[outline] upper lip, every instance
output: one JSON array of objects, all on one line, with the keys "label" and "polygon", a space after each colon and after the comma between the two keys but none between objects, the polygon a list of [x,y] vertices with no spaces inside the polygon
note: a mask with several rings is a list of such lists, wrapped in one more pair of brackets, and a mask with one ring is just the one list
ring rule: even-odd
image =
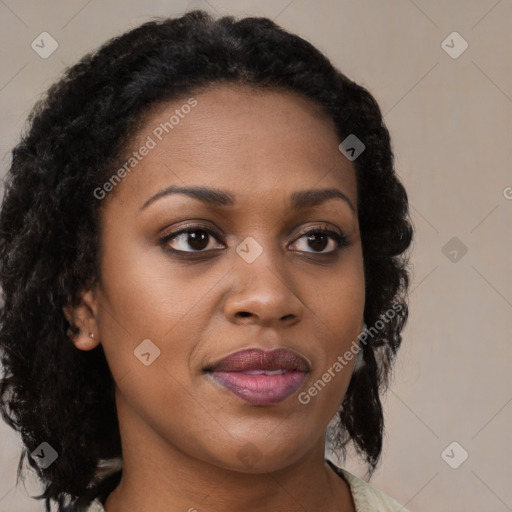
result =
[{"label": "upper lip", "polygon": [[310,367],[308,361],[303,357],[292,351],[287,349],[281,348],[270,350],[264,350],[255,348],[237,351],[205,369],[210,371],[241,372],[251,370],[265,370],[270,371],[279,370],[309,372]]}]

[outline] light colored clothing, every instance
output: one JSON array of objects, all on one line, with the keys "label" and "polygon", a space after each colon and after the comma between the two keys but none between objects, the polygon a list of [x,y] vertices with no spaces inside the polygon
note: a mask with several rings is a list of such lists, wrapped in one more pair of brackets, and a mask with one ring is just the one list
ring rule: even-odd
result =
[{"label": "light colored clothing", "polygon": [[96,499],[92,501],[87,510],[87,512],[104,512],[104,509],[99,499]]},{"label": "light colored clothing", "polygon": [[[356,512],[409,512],[392,498],[380,491],[372,487],[368,483],[345,470],[339,469],[345,479],[349,485],[355,505]],[[101,502],[96,498],[90,505],[86,512],[105,512]]]},{"label": "light colored clothing", "polygon": [[408,512],[406,508],[402,506],[392,498],[384,493],[374,488],[367,483],[347,471],[340,469],[349,485],[355,505],[356,512]]}]

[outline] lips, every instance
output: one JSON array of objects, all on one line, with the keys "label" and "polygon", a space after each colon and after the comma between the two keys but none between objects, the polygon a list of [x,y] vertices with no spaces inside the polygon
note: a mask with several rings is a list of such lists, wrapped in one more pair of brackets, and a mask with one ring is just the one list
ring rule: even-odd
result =
[{"label": "lips", "polygon": [[298,390],[310,369],[309,364],[306,359],[287,349],[276,349],[269,351],[258,349],[250,349],[239,351],[230,355],[206,369],[210,378],[235,395],[254,405],[267,405],[276,404],[283,401]]}]

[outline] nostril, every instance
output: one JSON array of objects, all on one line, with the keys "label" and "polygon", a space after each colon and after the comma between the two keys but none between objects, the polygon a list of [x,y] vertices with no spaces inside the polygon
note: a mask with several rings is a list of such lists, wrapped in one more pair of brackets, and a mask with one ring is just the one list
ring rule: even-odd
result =
[{"label": "nostril", "polygon": [[250,312],[242,311],[240,312],[239,313],[238,311],[237,316],[239,316],[244,318],[252,315],[251,314]]}]

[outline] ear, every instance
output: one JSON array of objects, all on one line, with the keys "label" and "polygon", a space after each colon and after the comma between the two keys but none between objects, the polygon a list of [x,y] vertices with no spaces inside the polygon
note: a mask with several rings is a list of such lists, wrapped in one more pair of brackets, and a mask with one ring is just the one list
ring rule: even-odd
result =
[{"label": "ear", "polygon": [[[86,351],[91,350],[98,346],[100,342],[97,321],[98,304],[92,287],[84,290],[76,300],[63,307],[63,311],[66,318],[72,327],[68,332],[74,344],[77,349]],[[72,334],[75,329],[79,329],[79,332]]]}]

